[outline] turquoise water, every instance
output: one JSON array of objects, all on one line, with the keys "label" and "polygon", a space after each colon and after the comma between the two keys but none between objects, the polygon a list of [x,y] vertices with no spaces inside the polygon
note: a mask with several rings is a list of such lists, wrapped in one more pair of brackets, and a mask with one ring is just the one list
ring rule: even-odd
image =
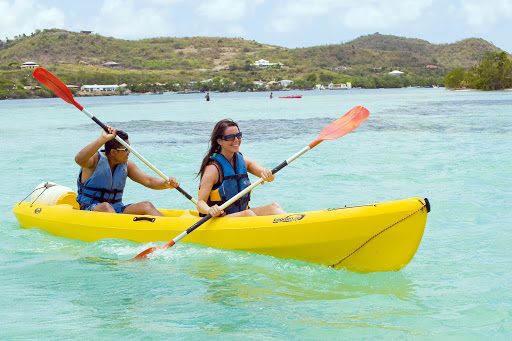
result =
[{"label": "turquoise water", "polygon": [[[166,95],[122,97],[78,98],[78,102],[104,122],[128,131],[132,146],[165,174],[175,176],[186,191],[196,196],[198,170],[214,122],[227,116],[237,121],[245,135],[241,151],[271,169],[313,141],[323,128],[358,104],[370,110],[370,118],[353,132],[335,141],[325,141],[281,171],[273,183],[258,187],[253,193],[253,206],[278,201],[287,212],[304,211],[427,196],[433,205],[422,242],[410,265],[398,272],[359,274],[301,262],[206,247],[182,242],[145,263],[122,262],[150,246],[121,240],[106,240],[90,243],[56,237],[37,229],[20,229],[11,209],[41,182],[49,180],[74,188],[78,169],[73,160],[76,153],[100,134],[100,129],[77,109],[59,99],[0,101],[0,147],[2,151],[0,205],[0,339],[173,339],[196,340],[218,339],[291,340],[357,339],[509,339],[512,332],[511,255],[512,189],[512,92],[452,92],[441,89],[391,89],[320,92],[301,92],[303,99],[268,99],[268,93],[211,94],[212,101],[206,102],[203,95]],[[132,182],[127,185],[125,202],[151,200],[157,207],[188,209],[194,206],[176,191],[152,191]],[[132,160],[150,175],[153,171],[132,156]]]}]

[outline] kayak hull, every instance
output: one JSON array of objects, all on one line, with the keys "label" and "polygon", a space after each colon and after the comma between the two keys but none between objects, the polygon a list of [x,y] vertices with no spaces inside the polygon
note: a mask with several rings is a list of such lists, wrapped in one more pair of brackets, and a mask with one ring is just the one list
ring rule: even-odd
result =
[{"label": "kayak hull", "polygon": [[[252,252],[282,258],[299,260],[359,272],[396,271],[408,264],[416,252],[421,241],[426,223],[428,207],[426,199],[413,198],[395,201],[359,206],[280,215],[243,218],[213,218],[182,240],[224,249]],[[82,211],[66,204],[50,206],[35,203],[21,202],[12,209],[22,228],[39,228],[53,235],[89,242],[111,238],[129,240],[142,243],[164,241],[169,241],[184,231],[200,219],[196,211],[182,210],[160,210],[166,217],[157,217]]]}]

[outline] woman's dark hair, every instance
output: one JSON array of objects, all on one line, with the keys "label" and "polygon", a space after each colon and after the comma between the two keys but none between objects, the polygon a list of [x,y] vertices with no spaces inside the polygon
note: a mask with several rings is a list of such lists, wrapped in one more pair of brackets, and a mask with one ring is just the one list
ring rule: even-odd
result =
[{"label": "woman's dark hair", "polygon": [[[105,154],[107,154],[111,151],[109,150],[116,149],[122,147],[122,144],[119,142],[114,138],[115,139],[110,140],[105,143],[105,147],[104,150]],[[125,132],[121,130],[117,130],[117,136],[119,136],[122,140],[127,141],[128,139],[128,134]]]},{"label": "woman's dark hair", "polygon": [[210,140],[209,149],[208,151],[203,159],[198,176],[200,175],[202,177],[205,169],[209,162],[209,157],[215,153],[220,152],[221,148],[219,144],[217,143],[217,139],[224,135],[227,128],[233,126],[239,128],[236,122],[230,119],[223,119],[216,124],[212,132]]}]

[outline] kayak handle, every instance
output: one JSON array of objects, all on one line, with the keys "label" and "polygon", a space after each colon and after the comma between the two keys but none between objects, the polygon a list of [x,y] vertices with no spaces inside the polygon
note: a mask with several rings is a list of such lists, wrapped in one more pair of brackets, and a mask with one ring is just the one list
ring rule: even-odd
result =
[{"label": "kayak handle", "polygon": [[156,219],[155,218],[147,217],[134,217],[133,220],[135,222],[140,221],[144,221],[155,222]]}]

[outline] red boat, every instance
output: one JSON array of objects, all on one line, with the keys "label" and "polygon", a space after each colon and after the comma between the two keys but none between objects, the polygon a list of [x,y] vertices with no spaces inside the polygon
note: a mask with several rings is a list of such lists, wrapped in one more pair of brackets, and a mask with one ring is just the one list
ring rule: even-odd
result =
[{"label": "red boat", "polygon": [[279,96],[279,98],[302,98],[302,95],[296,95],[294,96]]}]

